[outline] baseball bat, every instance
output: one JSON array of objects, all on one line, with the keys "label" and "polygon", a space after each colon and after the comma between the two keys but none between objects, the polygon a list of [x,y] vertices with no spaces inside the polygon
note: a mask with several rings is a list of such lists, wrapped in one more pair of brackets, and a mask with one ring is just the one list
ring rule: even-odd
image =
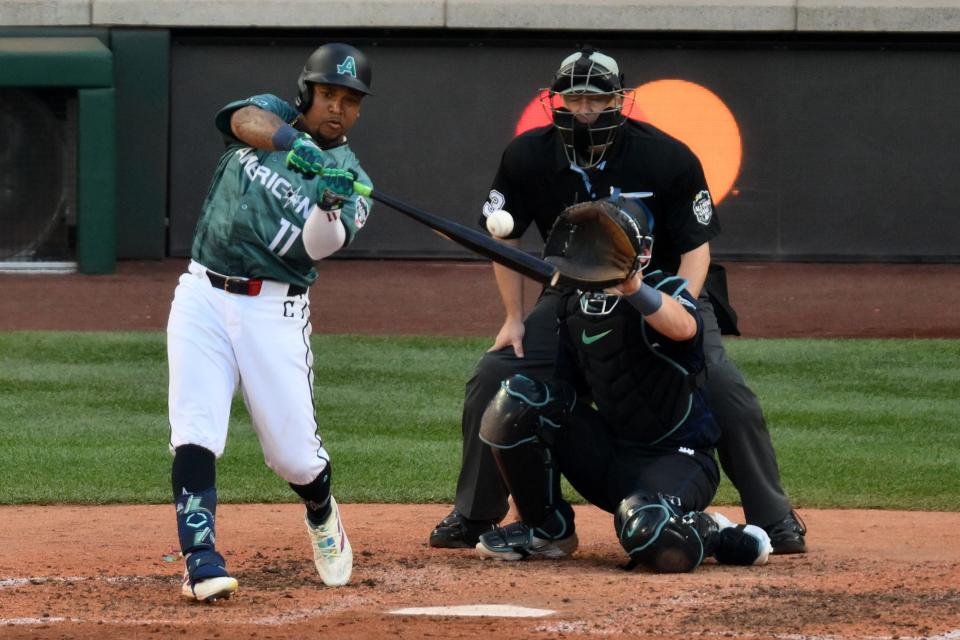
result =
[{"label": "baseball bat", "polygon": [[422,210],[375,190],[359,182],[354,182],[354,191],[386,205],[422,224],[428,226],[451,240],[475,253],[486,257],[508,268],[543,284],[555,285],[560,275],[554,266],[517,248],[506,245],[478,231],[443,217]]}]

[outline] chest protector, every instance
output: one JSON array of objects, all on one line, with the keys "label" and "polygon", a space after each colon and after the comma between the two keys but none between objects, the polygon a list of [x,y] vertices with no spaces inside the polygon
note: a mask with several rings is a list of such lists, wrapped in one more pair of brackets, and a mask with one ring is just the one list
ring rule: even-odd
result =
[{"label": "chest protector", "polygon": [[[643,444],[667,444],[671,435],[681,431],[693,408],[696,376],[664,353],[657,341],[666,341],[650,328],[636,309],[620,297],[599,295],[581,305],[581,298],[595,294],[573,294],[566,299],[561,322],[565,324],[581,371],[598,409],[618,438]],[[656,272],[644,277],[644,283],[672,295],[683,288],[685,281]]]}]

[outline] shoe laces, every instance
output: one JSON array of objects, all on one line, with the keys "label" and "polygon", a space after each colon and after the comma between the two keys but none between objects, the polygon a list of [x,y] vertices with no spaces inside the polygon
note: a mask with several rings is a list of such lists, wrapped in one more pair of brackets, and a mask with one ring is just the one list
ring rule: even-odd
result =
[{"label": "shoe laces", "polygon": [[807,531],[805,523],[795,511],[791,510],[784,518],[768,528],[765,529],[773,539],[781,535],[796,535],[805,536]]},{"label": "shoe laces", "polygon": [[790,514],[796,522],[799,528],[800,535],[806,535],[807,529],[805,523],[796,511],[791,510]]},{"label": "shoe laces", "polygon": [[324,524],[312,528],[315,546],[320,554],[326,559],[332,560],[340,556],[343,537],[343,533],[340,527],[339,517],[334,517],[332,522],[329,520]]}]

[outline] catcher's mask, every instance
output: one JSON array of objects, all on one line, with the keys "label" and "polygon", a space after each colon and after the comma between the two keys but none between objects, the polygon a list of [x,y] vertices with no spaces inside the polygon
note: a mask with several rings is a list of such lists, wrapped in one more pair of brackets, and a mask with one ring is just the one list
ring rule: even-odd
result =
[{"label": "catcher's mask", "polygon": [[[571,163],[584,168],[596,167],[602,161],[613,142],[619,129],[626,120],[633,103],[632,96],[627,96],[623,88],[623,76],[616,61],[612,57],[588,48],[567,57],[561,64],[550,87],[540,91],[540,102],[551,117],[554,126],[560,133],[565,154]],[[583,96],[606,105],[599,111],[572,111],[565,105],[564,96]]]},{"label": "catcher's mask", "polygon": [[562,282],[587,291],[599,291],[616,285],[642,271],[650,260],[653,243],[645,214],[634,215],[609,201],[592,201],[571,206],[563,210],[555,222],[547,238],[543,253],[544,260],[558,268]]},{"label": "catcher's mask", "polygon": [[342,43],[328,43],[316,49],[306,62],[298,80],[298,93],[295,103],[296,108],[303,113],[308,112],[313,100],[312,84],[324,84],[344,86],[371,96],[372,69],[367,57],[361,51],[350,45]]}]

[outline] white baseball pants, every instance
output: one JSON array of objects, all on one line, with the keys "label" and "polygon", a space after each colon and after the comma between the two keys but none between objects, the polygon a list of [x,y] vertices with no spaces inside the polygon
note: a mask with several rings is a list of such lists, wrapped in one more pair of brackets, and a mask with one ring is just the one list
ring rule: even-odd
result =
[{"label": "white baseball pants", "polygon": [[233,294],[212,286],[203,267],[192,261],[187,272],[179,278],[166,331],[169,371],[169,414],[172,449],[187,444],[203,446],[220,458],[225,448],[232,399],[239,383],[267,465],[287,482],[301,485],[311,483],[325,467],[329,458],[318,433],[313,400],[313,356],[310,344],[309,294],[288,297],[288,284],[265,280],[259,296]]}]

